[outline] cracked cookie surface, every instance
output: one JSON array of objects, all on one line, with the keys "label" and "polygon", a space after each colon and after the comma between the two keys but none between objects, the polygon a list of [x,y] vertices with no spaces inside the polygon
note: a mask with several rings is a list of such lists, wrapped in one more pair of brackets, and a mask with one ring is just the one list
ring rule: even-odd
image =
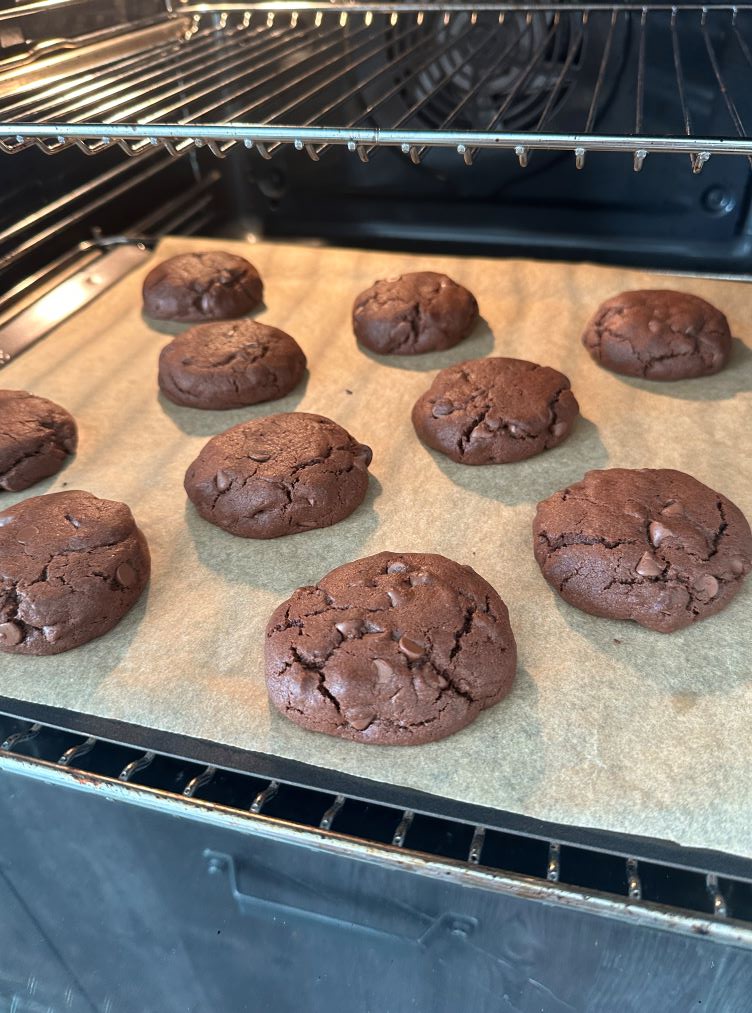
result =
[{"label": "cracked cookie surface", "polygon": [[372,455],[370,448],[358,442],[338,424],[323,416],[301,412],[272,415],[239,424],[212,438],[187,470],[184,484],[186,492],[202,517],[234,535],[252,538],[272,538],[332,525],[345,518],[357,508],[365,496],[368,485],[368,468]]},{"label": "cracked cookie surface", "polygon": [[498,702],[511,690],[516,670],[516,646],[506,607],[496,591],[471,568],[436,554],[384,552],[339,566],[315,585],[300,588],[274,611],[267,626],[265,650],[267,687],[272,705],[292,721],[308,729],[364,743],[404,745],[425,743],[443,738],[470,724],[482,710]]},{"label": "cracked cookie surface", "polygon": [[416,272],[376,282],[356,298],[353,309],[353,329],[358,342],[379,354],[415,354],[448,349],[456,345],[470,334],[478,320],[478,305],[476,299],[468,290],[445,275],[433,272]]},{"label": "cracked cookie surface", "polygon": [[146,314],[156,319],[184,322],[230,319],[243,316],[260,305],[263,295],[262,281],[255,267],[242,257],[221,251],[179,254],[158,264],[148,273],[143,284],[143,307]]},{"label": "cracked cookie surface", "polygon": [[233,321],[206,323],[190,328],[176,337],[162,349],[159,359],[158,381],[161,390],[170,400],[179,405],[211,410],[220,410],[247,406],[283,397],[296,387],[305,372],[306,358],[301,348],[291,336],[276,328],[247,319]]},{"label": "cracked cookie surface", "polygon": [[51,401],[20,390],[0,390],[0,490],[17,492],[25,490],[37,482],[58,472],[77,447],[77,427],[74,419],[65,409]]},{"label": "cracked cookie surface", "polygon": [[24,500],[0,513],[0,652],[33,655],[54,655],[81,645],[111,630],[137,602],[148,580],[150,571],[149,548],[128,507],[123,503],[100,499],[87,492],[71,490]]},{"label": "cracked cookie surface", "polygon": [[582,340],[593,359],[605,368],[622,375],[667,381],[692,378],[717,373],[728,363],[732,340],[727,320],[723,313],[706,301],[692,294],[668,290],[637,290],[619,294],[604,302],[587,325]]},{"label": "cracked cookie surface", "polygon": [[752,565],[752,534],[743,513],[730,500],[681,471],[611,469],[586,473],[583,480],[539,503],[533,527],[535,557],[546,579],[567,602],[591,614],[607,618],[630,619],[651,630],[669,633],[721,611],[739,590]]},{"label": "cracked cookie surface", "polygon": [[413,407],[412,419],[417,435],[428,446],[445,454],[456,462],[472,465],[509,463],[526,459],[558,445],[566,439],[579,412],[578,404],[570,388],[570,381],[565,375],[551,368],[514,358],[490,357],[463,362],[442,370]]}]

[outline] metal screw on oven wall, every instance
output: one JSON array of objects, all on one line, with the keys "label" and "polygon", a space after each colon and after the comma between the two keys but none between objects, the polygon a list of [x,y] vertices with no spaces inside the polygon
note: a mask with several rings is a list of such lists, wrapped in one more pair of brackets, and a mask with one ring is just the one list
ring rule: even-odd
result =
[{"label": "metal screw on oven wall", "polygon": [[207,870],[210,875],[215,875],[219,874],[222,870],[223,864],[218,858],[214,857],[209,860],[207,867]]},{"label": "metal screw on oven wall", "polygon": [[736,199],[734,195],[721,186],[717,185],[707,189],[703,195],[702,202],[705,210],[713,214],[720,215],[727,214],[734,210],[736,206]]}]

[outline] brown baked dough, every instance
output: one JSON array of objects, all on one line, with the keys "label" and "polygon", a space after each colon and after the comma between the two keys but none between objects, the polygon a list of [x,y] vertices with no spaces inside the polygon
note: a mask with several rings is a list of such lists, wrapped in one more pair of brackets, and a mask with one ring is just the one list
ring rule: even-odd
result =
[{"label": "brown baked dough", "polygon": [[184,322],[231,319],[243,316],[260,306],[263,296],[263,285],[256,268],[242,257],[221,251],[211,251],[177,255],[158,264],[148,273],[143,284],[143,306],[145,314],[156,319]]},{"label": "brown baked dough", "polygon": [[372,456],[370,448],[358,442],[338,424],[322,416],[303,412],[272,415],[239,424],[211,439],[187,470],[184,483],[187,494],[202,517],[232,534],[244,537],[266,539],[332,525],[350,515],[364,499],[368,485],[368,467]]},{"label": "brown baked dough", "polygon": [[53,402],[21,390],[0,390],[0,490],[17,492],[25,490],[41,480],[55,474],[62,468],[69,456],[76,452],[78,438],[75,420],[65,409]]},{"label": "brown baked dough", "polygon": [[579,413],[579,408],[567,377],[556,370],[523,360],[499,357],[491,357],[467,361],[441,371],[413,407],[412,420],[417,434],[424,443],[459,463],[474,465],[509,463],[526,459],[560,444],[567,438]]},{"label": "brown baked dough", "polygon": [[719,612],[736,595],[752,565],[752,534],[743,513],[729,500],[683,472],[660,469],[588,471],[583,480],[539,503],[533,526],[535,556],[546,579],[566,601],[591,614],[614,619],[630,619],[651,630],[670,633]]},{"label": "brown baked dough", "polygon": [[100,499],[87,492],[70,490],[47,495],[28,498],[0,513],[0,651],[29,655],[53,655],[72,649],[106,633],[119,623],[140,597],[150,575],[150,557],[147,543],[126,504]]},{"label": "brown baked dough", "polygon": [[727,364],[733,344],[727,320],[723,313],[706,301],[692,294],[668,290],[640,290],[621,293],[603,303],[587,326],[582,340],[594,360],[607,369],[623,375],[666,381],[693,378],[716,373]]},{"label": "brown baked dough", "polygon": [[353,307],[353,328],[358,341],[376,353],[406,355],[447,349],[456,345],[470,334],[478,321],[478,303],[468,290],[445,275],[434,272],[417,272],[379,281],[358,296]]},{"label": "brown baked dough", "polygon": [[306,357],[297,342],[285,332],[250,319],[196,325],[176,337],[161,350],[158,377],[160,389],[170,400],[179,405],[201,409],[220,410],[247,406],[283,397],[295,388],[302,378],[306,367]]},{"label": "brown baked dough", "polygon": [[497,703],[511,690],[516,670],[516,647],[506,607],[494,588],[469,567],[436,554],[383,552],[338,567],[313,586],[300,588],[271,615],[266,631],[266,680],[271,703],[281,713],[302,727],[359,742],[398,745],[420,744],[444,738],[471,723],[482,710]]}]

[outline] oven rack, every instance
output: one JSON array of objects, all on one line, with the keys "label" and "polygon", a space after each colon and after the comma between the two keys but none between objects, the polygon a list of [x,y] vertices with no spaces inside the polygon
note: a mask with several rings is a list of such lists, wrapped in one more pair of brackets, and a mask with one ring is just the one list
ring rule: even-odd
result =
[{"label": "oven rack", "polygon": [[343,851],[353,857],[395,863],[429,875],[454,876],[463,881],[550,903],[561,903],[606,916],[626,918],[648,926],[710,937],[739,946],[752,947],[752,882],[697,868],[681,867],[453,819],[306,786],[286,780],[186,759],[168,753],[119,743],[0,712],[0,766],[71,787],[90,789],[111,800],[152,806],[183,816],[212,819],[251,832],[281,837],[294,843]]},{"label": "oven rack", "polygon": [[[60,60],[52,53],[8,72],[0,63],[0,149],[12,155],[34,145],[51,154],[76,146],[90,156],[117,146],[133,157],[162,146],[174,157],[203,146],[220,158],[239,145],[254,149],[266,159],[289,145],[318,161],[331,147],[344,146],[365,163],[381,147],[396,149],[417,163],[441,150],[469,165],[486,148],[514,153],[524,168],[537,150],[570,153],[581,170],[588,154],[609,151],[630,154],[636,172],[653,153],[683,154],[695,173],[714,155],[752,156],[752,101],[748,81],[752,66],[752,4],[538,4],[322,3],[201,4],[168,0],[162,28],[122,26],[123,38],[114,58],[111,38],[98,63],[88,46],[84,65],[72,53]],[[720,121],[726,125],[722,135],[711,131]]]}]

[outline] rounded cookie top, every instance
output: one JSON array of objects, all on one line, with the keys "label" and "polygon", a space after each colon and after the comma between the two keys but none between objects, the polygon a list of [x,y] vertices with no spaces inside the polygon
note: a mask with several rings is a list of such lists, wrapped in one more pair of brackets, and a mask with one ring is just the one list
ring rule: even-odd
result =
[{"label": "rounded cookie top", "polygon": [[100,499],[87,492],[72,490],[29,498],[0,513],[0,651],[30,655],[54,655],[86,643],[112,629],[138,600],[150,576],[150,558],[147,544],[128,507],[123,503]]},{"label": "rounded cookie top", "polygon": [[359,342],[373,351],[382,354],[414,354],[447,349],[456,345],[471,333],[478,319],[478,305],[476,299],[468,290],[445,275],[433,272],[416,272],[385,280],[380,280],[358,296],[353,306],[353,330]]},{"label": "rounded cookie top", "polygon": [[306,358],[301,348],[291,336],[280,330],[248,319],[207,323],[190,328],[176,337],[162,349],[159,360],[159,385],[164,394],[176,404],[194,408],[219,410],[246,406],[279,398],[289,393],[300,381],[305,371]]},{"label": "rounded cookie top", "polygon": [[15,492],[25,490],[37,482],[58,472],[77,446],[77,427],[74,419],[65,409],[53,402],[21,390],[0,390],[0,489]]},{"label": "rounded cookie top", "polygon": [[328,418],[310,413],[279,413],[239,424],[211,439],[187,470],[184,483],[187,494],[203,518],[233,534],[253,538],[271,538],[335,524],[353,512],[365,497],[368,485],[368,467],[372,456],[370,448],[357,442],[346,430]]},{"label": "rounded cookie top", "polygon": [[144,313],[154,318],[182,322],[229,319],[242,316],[256,308],[262,302],[263,288],[261,279],[255,267],[242,257],[221,251],[211,251],[177,255],[158,264],[148,273],[143,284]]},{"label": "rounded cookie top", "polygon": [[535,556],[546,579],[566,601],[595,616],[632,620],[652,630],[669,633],[720,611],[735,596],[752,565],[752,535],[744,515],[732,502],[685,473],[672,470],[642,470],[614,469],[588,472],[583,480],[539,503],[533,526]]},{"label": "rounded cookie top", "polygon": [[495,590],[471,568],[436,554],[382,552],[338,567],[313,586],[300,588],[271,615],[266,632],[266,680],[271,703],[285,716],[305,728],[360,742],[401,745],[418,744],[440,739],[470,724],[482,710],[500,701],[510,691],[516,672],[516,646],[505,605]]},{"label": "rounded cookie top", "polygon": [[668,290],[638,290],[619,294],[604,302],[587,325],[582,340],[594,360],[607,369],[623,375],[668,381],[698,377],[718,372],[727,364],[730,355],[732,340],[726,316],[708,302],[692,294]]},{"label": "rounded cookie top", "polygon": [[431,386],[413,406],[412,419],[417,435],[428,446],[445,454],[456,462],[473,465],[508,463],[525,459],[558,445],[566,439],[579,412],[578,404],[571,391],[569,379],[559,371],[523,360],[499,357],[492,357],[467,361],[444,369],[435,378]]}]

